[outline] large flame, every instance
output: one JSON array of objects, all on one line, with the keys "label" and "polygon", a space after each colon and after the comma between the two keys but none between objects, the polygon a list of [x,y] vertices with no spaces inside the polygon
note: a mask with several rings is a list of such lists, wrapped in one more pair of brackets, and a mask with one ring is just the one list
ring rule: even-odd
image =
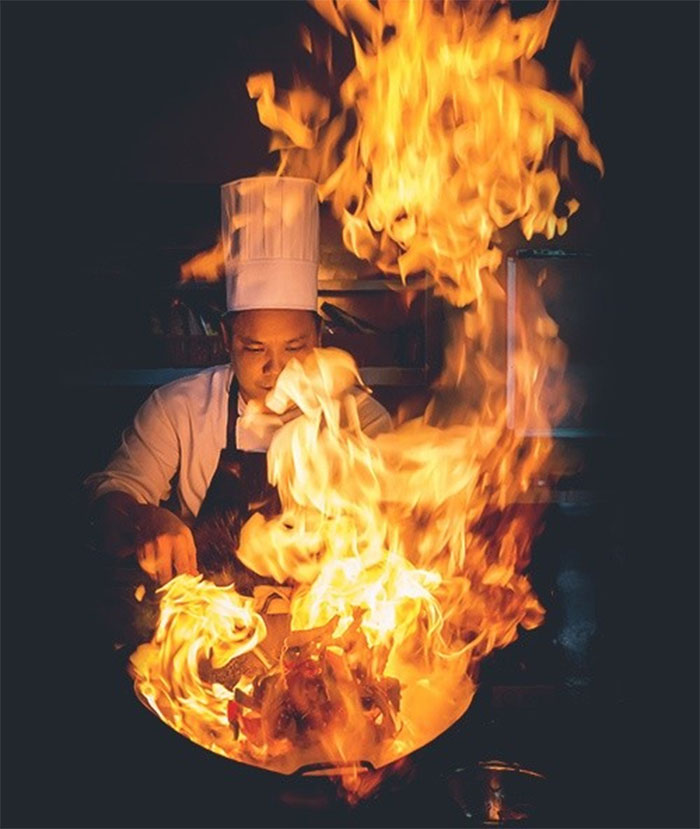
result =
[{"label": "large flame", "polygon": [[[482,295],[482,270],[495,271],[502,257],[493,233],[517,220],[528,240],[538,232],[550,238],[567,230],[567,219],[579,205],[572,199],[557,213],[560,185],[549,156],[557,132],[575,141],[581,158],[603,170],[602,159],[593,144],[579,110],[583,103],[582,68],[590,63],[582,46],[576,48],[570,71],[576,87],[569,97],[546,90],[544,69],[532,57],[545,45],[558,3],[550,1],[541,13],[513,20],[507,7],[488,2],[462,3],[385,0],[378,9],[363,0],[317,2],[311,3],[352,42],[357,66],[339,87],[339,112],[331,119],[329,103],[308,109],[308,89],[278,93],[270,73],[249,78],[248,91],[258,102],[259,118],[274,131],[271,148],[281,150],[280,174],[314,176],[319,182],[320,199],[330,201],[334,213],[343,223],[345,245],[361,258],[372,259],[384,271],[405,276],[426,269],[438,280],[439,291],[459,307]],[[342,144],[349,122],[357,123],[351,137]]]},{"label": "large flame", "polygon": [[[282,513],[271,520],[256,513],[243,528],[238,556],[251,570],[288,586],[289,624],[272,657],[259,661],[257,678],[241,668],[230,687],[203,679],[196,659],[217,658],[225,636],[239,659],[264,636],[264,624],[247,599],[183,576],[164,589],[161,623],[154,641],[138,650],[133,661],[137,690],[162,717],[194,740],[236,758],[287,771],[312,761],[388,763],[431,740],[465,711],[473,696],[476,665],[485,655],[540,623],[544,613],[524,573],[546,496],[552,427],[566,412],[565,349],[534,285],[522,285],[517,305],[508,302],[500,269],[499,229],[518,221],[525,236],[562,234],[578,204],[572,199],[562,206],[553,145],[557,135],[574,141],[582,160],[603,167],[581,116],[583,76],[591,60],[578,45],[570,68],[575,90],[568,96],[546,90],[544,70],[532,57],[545,45],[558,4],[550,2],[540,13],[514,20],[506,6],[390,0],[374,5],[362,0],[311,3],[353,46],[356,65],[332,101],[306,86],[280,93],[270,73],[249,78],[248,88],[280,154],[280,174],[313,176],[342,225],[346,247],[391,275],[426,271],[450,305],[444,367],[425,414],[372,441],[362,433],[351,386],[358,376],[350,356],[332,349],[317,350],[303,363],[290,361],[265,404],[280,413],[292,402],[303,414],[278,431],[268,453],[268,475],[279,491]],[[327,51],[316,50],[306,29],[303,43],[331,69]],[[193,628],[187,605],[202,607],[203,621]],[[215,618],[219,612],[235,620],[226,632]],[[517,504],[537,490],[540,504]],[[247,612],[247,634],[236,627]],[[176,618],[169,609],[173,602],[184,609]]]}]

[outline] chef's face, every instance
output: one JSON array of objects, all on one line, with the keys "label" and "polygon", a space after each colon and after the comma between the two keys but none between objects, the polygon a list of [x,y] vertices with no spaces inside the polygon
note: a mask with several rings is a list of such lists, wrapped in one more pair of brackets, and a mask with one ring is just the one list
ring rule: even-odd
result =
[{"label": "chef's face", "polygon": [[293,357],[303,359],[318,343],[318,330],[315,315],[309,311],[299,310],[258,309],[238,312],[228,328],[228,344],[232,366],[239,384],[239,388],[245,400],[263,399],[275,384],[278,376],[288,361]]}]

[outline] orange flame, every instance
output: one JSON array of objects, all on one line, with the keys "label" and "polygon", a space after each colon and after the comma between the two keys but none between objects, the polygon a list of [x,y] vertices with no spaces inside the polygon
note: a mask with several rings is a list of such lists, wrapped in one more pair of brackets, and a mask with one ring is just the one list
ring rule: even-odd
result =
[{"label": "orange flame", "polygon": [[180,281],[184,283],[191,281],[216,282],[220,280],[224,273],[224,249],[220,236],[213,247],[197,254],[180,266]]},{"label": "orange flame", "polygon": [[[558,6],[551,0],[542,12],[513,21],[506,6],[493,10],[495,4],[388,0],[377,9],[363,0],[348,2],[317,2],[312,4],[343,34],[349,32],[357,66],[339,87],[340,112],[329,120],[330,102],[326,100],[311,120],[303,108],[308,90],[293,90],[273,102],[271,76],[265,85],[251,79],[248,92],[258,100],[259,119],[274,132],[270,149],[280,149],[280,174],[316,177],[321,200],[328,200],[344,227],[344,243],[360,257],[373,260],[382,270],[405,277],[423,269],[436,276],[439,291],[453,304],[463,306],[481,294],[481,271],[497,269],[502,255],[492,240],[496,230],[518,220],[527,239],[540,232],[550,238],[564,232],[577,203],[564,204],[562,216],[556,212],[560,189],[556,173],[548,167],[547,154],[558,133],[575,141],[581,158],[603,170],[603,164],[579,111],[583,101],[581,67],[589,65],[582,45],[577,45],[570,71],[577,87],[570,97],[545,90],[545,71],[532,56],[545,45]],[[351,112],[357,123],[353,136],[340,146]]]},{"label": "orange flame", "polygon": [[[164,589],[160,625],[153,642],[136,651],[133,666],[138,692],[158,714],[191,738],[228,756],[287,772],[311,762],[388,764],[433,739],[465,711],[474,693],[478,660],[542,622],[544,612],[524,574],[548,490],[552,427],[567,411],[566,350],[535,286],[524,283],[514,306],[500,274],[499,230],[516,221],[526,236],[563,234],[578,202],[560,203],[560,182],[549,152],[558,134],[575,141],[580,158],[604,170],[581,115],[582,83],[591,62],[577,44],[570,72],[576,88],[569,97],[546,90],[545,70],[532,58],[546,43],[558,3],[550,1],[542,12],[514,21],[505,5],[386,0],[376,7],[365,0],[313,1],[313,5],[337,32],[351,40],[357,66],[341,84],[337,103],[306,87],[280,93],[270,73],[249,78],[248,88],[281,156],[279,173],[312,176],[343,226],[344,244],[391,275],[428,271],[437,292],[450,302],[444,368],[424,415],[372,440],[362,433],[352,386],[360,379],[351,356],[333,349],[317,349],[302,363],[290,360],[264,404],[274,412],[295,404],[303,414],[279,429],[268,452],[268,477],[279,491],[282,513],[268,520],[256,513],[242,529],[238,557],[253,571],[288,586],[289,625],[255,677],[241,668],[228,686],[203,679],[196,660],[233,638],[232,663],[251,653],[269,628],[247,598],[180,576]],[[356,795],[366,794],[379,777],[348,774],[345,783]],[[304,49],[315,51],[310,32],[303,31]]]},{"label": "orange flame", "polygon": [[252,600],[238,595],[233,587],[220,587],[204,581],[201,576],[180,575],[158,591],[161,595],[158,625],[151,641],[139,647],[130,658],[131,671],[139,695],[163,720],[194,741],[218,753],[235,755],[235,745],[226,716],[225,702],[234,695],[221,684],[202,683],[200,676],[201,661],[210,660],[214,667],[222,667],[234,659],[253,650],[266,636],[266,627],[261,616],[253,611]]}]

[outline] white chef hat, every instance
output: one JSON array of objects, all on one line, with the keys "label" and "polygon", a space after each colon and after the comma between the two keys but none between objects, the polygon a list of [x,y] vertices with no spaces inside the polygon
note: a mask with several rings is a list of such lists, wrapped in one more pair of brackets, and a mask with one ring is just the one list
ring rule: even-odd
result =
[{"label": "white chef hat", "polygon": [[304,178],[264,176],[233,181],[221,186],[222,226],[226,277],[227,309],[237,311],[251,309],[296,309],[317,311],[317,276],[319,256],[319,212],[316,182]]}]

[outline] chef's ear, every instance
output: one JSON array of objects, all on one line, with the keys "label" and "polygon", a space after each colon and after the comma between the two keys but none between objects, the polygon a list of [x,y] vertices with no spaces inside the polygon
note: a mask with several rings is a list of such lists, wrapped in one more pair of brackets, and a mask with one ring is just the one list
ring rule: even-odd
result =
[{"label": "chef's ear", "polygon": [[233,341],[234,322],[236,314],[230,311],[221,316],[219,325],[223,343],[227,353],[230,354],[232,349]]}]

